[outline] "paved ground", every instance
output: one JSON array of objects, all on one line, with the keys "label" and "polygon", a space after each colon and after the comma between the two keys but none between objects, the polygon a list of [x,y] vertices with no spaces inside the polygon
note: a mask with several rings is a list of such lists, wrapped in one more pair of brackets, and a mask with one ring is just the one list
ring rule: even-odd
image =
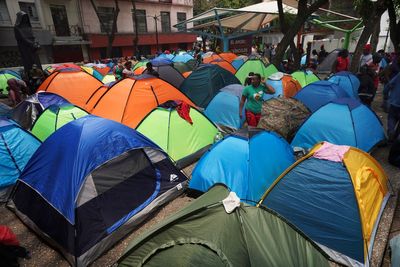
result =
[{"label": "paved ground", "polygon": [[[397,193],[400,186],[400,173],[399,169],[392,166],[387,163],[388,147],[376,148],[372,155],[380,162],[390,178],[394,194],[387,206],[381,221],[375,244],[371,266],[381,266],[381,262],[384,260],[383,266],[389,266],[389,259],[388,255],[384,258],[385,250],[389,234],[392,235],[400,233],[400,208],[397,204]],[[29,260],[21,260],[21,266],[27,266],[31,267],[38,266],[69,266],[62,256],[56,251],[40,240],[37,236],[21,223],[19,219],[2,204],[0,207],[0,224],[7,225],[16,233],[22,245],[26,247],[31,253],[33,257]],[[154,217],[143,224],[135,231],[131,233],[125,238],[115,245],[114,247],[92,264],[92,266],[111,266],[120,256],[128,245],[130,241],[149,228],[161,221],[166,217],[188,204],[193,200],[185,195],[183,195],[162,208]],[[379,95],[373,108],[381,119],[386,126],[386,114],[382,112],[379,107],[380,97]],[[192,167],[185,169],[187,175],[191,175]],[[397,206],[397,211],[392,226],[392,219]]]}]

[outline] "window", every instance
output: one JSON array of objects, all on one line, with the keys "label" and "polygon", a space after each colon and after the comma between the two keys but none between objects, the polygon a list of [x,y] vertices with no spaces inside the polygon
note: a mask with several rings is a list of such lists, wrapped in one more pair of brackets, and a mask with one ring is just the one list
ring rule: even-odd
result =
[{"label": "window", "polygon": [[39,18],[36,7],[34,3],[23,2],[19,2],[20,10],[28,14],[32,26],[39,25],[40,23]]},{"label": "window", "polygon": [[100,23],[101,31],[102,32],[107,33],[112,31],[113,21],[114,7],[98,7],[99,18],[100,18],[103,23]]},{"label": "window", "polygon": [[[178,12],[177,15],[177,19],[178,25],[181,21],[182,22],[186,20],[186,13]],[[186,25],[182,25],[178,27],[178,31],[185,31],[186,29]]]},{"label": "window", "polygon": [[0,0],[0,25],[10,25],[11,23],[10,17],[9,14],[5,0]]},{"label": "window", "polygon": [[147,33],[147,23],[146,14],[146,10],[136,10],[137,21],[138,25],[138,33]]},{"label": "window", "polygon": [[171,31],[170,18],[170,12],[163,12],[159,13],[161,14],[161,20],[162,32],[169,32]]}]

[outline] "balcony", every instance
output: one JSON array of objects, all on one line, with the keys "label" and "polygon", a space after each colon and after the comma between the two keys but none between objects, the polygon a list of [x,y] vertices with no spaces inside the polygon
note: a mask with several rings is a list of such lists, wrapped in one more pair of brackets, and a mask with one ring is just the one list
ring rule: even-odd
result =
[{"label": "balcony", "polygon": [[91,44],[86,39],[82,29],[79,25],[63,25],[62,27],[53,25],[47,25],[48,32],[49,30],[53,36],[53,45],[72,45]]}]

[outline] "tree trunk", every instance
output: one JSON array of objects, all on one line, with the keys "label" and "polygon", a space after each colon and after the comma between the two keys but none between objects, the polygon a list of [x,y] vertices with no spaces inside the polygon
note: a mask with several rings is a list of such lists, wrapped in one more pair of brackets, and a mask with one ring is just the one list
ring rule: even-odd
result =
[{"label": "tree trunk", "polygon": [[115,38],[115,34],[117,30],[117,21],[120,9],[119,10],[119,5],[118,0],[115,0],[115,8],[113,14],[113,22],[111,30],[112,31],[108,33],[108,42],[106,55],[108,59],[109,58],[113,57],[112,52],[112,48],[113,42]]},{"label": "tree trunk", "polygon": [[395,10],[394,0],[388,0],[388,6],[389,22],[390,38],[394,46],[394,49],[396,53],[400,53],[400,20],[397,24],[396,8]]},{"label": "tree trunk", "polygon": [[370,43],[372,48],[372,52],[375,53],[377,49],[378,41],[379,43],[379,36],[381,27],[380,26],[380,22],[381,18],[379,17],[375,26],[374,27],[371,38]]},{"label": "tree trunk", "polygon": [[368,42],[368,40],[375,28],[375,24],[380,18],[386,9],[386,5],[384,8],[381,4],[380,6],[374,6],[372,13],[368,18],[364,18],[364,24],[365,26],[360,36],[354,53],[352,59],[350,69],[351,72],[355,73],[358,71],[360,58],[362,54],[364,45]]},{"label": "tree trunk", "polygon": [[133,46],[134,52],[136,57],[136,54],[137,56],[139,50],[138,47],[138,43],[139,39],[138,34],[138,23],[136,11],[136,0],[131,0],[132,4],[133,11],[133,15],[132,20],[133,18],[134,31]]},{"label": "tree trunk", "polygon": [[[293,42],[294,38],[310,15],[323,5],[329,1],[327,0],[318,0],[308,7],[307,4],[307,0],[298,0],[298,13],[294,22],[288,28],[283,18],[283,23],[281,27],[282,32],[284,33],[284,37],[278,45],[276,50],[276,54],[272,62],[275,66],[279,66],[283,59],[286,50],[289,45]],[[278,4],[279,16],[280,22],[284,16],[282,5],[282,0],[278,0],[277,3]],[[293,51],[296,58],[296,55],[301,58],[299,55],[298,49],[296,49]]]}]

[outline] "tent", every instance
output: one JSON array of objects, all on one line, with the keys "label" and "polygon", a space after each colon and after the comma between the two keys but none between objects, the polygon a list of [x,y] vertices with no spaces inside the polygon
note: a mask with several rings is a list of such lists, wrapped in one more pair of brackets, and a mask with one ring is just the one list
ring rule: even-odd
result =
[{"label": "tent", "polygon": [[12,111],[11,107],[10,107],[7,105],[0,102],[0,118],[2,117],[6,117],[10,116],[11,111]]},{"label": "tent", "polygon": [[193,59],[193,56],[189,55],[191,54],[185,53],[184,54],[180,54],[173,57],[175,58],[172,58],[172,60],[174,63],[179,62],[185,63],[190,60]]},{"label": "tent", "polygon": [[203,62],[204,64],[208,64],[212,62],[213,61],[218,61],[223,60],[223,58],[219,56],[220,55],[214,53],[214,54],[211,55],[206,57],[203,57]]},{"label": "tent", "polygon": [[100,75],[104,76],[108,74],[112,69],[111,67],[104,64],[97,64],[93,66],[93,69],[99,73],[100,73]]},{"label": "tent", "polygon": [[169,107],[160,107],[156,108],[147,115],[135,129],[147,137],[163,149],[177,164],[178,168],[183,168],[191,164],[199,159],[213,143],[218,131],[215,125],[205,116],[193,107],[190,108],[189,115],[192,123],[181,117],[174,106]]},{"label": "tent", "polygon": [[236,72],[236,69],[228,62],[224,60],[215,60],[211,62],[210,63],[210,64],[214,64],[219,66],[227,70],[233,74],[237,73]]},{"label": "tent", "polygon": [[155,58],[149,61],[152,63],[153,67],[165,65],[172,65],[173,63],[173,61],[167,58],[162,57],[159,57]]},{"label": "tent", "polygon": [[358,91],[360,84],[360,82],[357,76],[356,76],[350,72],[344,71],[336,73],[329,78],[328,81],[333,83],[339,86],[343,89],[351,96],[357,99],[358,99]]},{"label": "tent", "polygon": [[159,60],[157,59],[163,59],[172,60],[174,57],[175,56],[169,53],[168,54],[166,53],[161,53],[160,55],[155,58],[155,59]]},{"label": "tent", "polygon": [[36,120],[45,109],[51,105],[60,105],[70,103],[66,99],[56,94],[44,92],[39,91],[39,92],[32,95],[25,99],[21,102],[11,111],[10,116],[13,120],[17,122],[21,127],[29,131]]},{"label": "tent", "polygon": [[291,76],[300,83],[301,87],[304,87],[309,84],[320,80],[318,76],[311,71],[303,71],[299,70],[292,73]]},{"label": "tent", "polygon": [[225,53],[220,53],[219,56],[224,60],[230,63],[232,63],[238,56],[236,54],[229,52],[223,52]]},{"label": "tent", "polygon": [[140,61],[135,64],[133,68],[133,70],[135,70],[140,67],[146,67],[146,64],[150,61],[146,60],[143,60],[145,61]]},{"label": "tent", "polygon": [[33,125],[31,130],[32,134],[36,136],[42,142],[47,139],[50,135],[63,126],[71,121],[76,120],[89,114],[80,108],[71,104],[64,104],[62,105],[52,105],[47,108],[43,112],[37,119]]},{"label": "tent", "polygon": [[182,100],[190,105],[194,106],[193,102],[186,96],[170,84],[152,76],[142,75],[134,78],[128,78],[117,82],[110,87],[102,87],[95,91],[85,105],[85,110],[92,114],[120,122],[130,127],[135,128],[142,119],[150,112],[161,103],[171,100]]},{"label": "tent", "polygon": [[316,145],[309,154],[298,161],[282,174],[263,196],[260,203],[277,212],[284,217],[320,246],[330,256],[336,261],[348,266],[368,266],[379,220],[390,194],[388,188],[388,179],[384,171],[377,161],[370,155],[356,148],[345,146],[337,146],[327,143]]},{"label": "tent", "polygon": [[173,65],[173,67],[179,71],[179,72],[183,74],[184,73],[190,71],[192,71],[192,67],[191,69],[186,63],[180,62],[174,62]]},{"label": "tent", "polygon": [[191,73],[185,80],[180,87],[180,91],[189,96],[194,102],[197,106],[205,108],[211,100],[218,92],[222,88],[230,84],[240,84],[239,80],[230,72],[216,65],[212,64],[204,64]]},{"label": "tent", "polygon": [[269,100],[267,99],[278,97],[293,97],[301,88],[301,87],[300,83],[291,77],[291,75],[281,73],[280,71],[269,76],[267,80],[266,79],[266,84],[274,88],[275,89],[275,93],[271,95],[272,94],[264,94],[264,100]]},{"label": "tent", "polygon": [[102,83],[107,84],[111,83],[116,81],[116,79],[114,75],[112,74],[108,74],[104,76],[102,80]]},{"label": "tent", "polygon": [[0,94],[7,95],[8,95],[8,86],[7,81],[10,79],[15,79],[20,80],[21,78],[19,74],[13,71],[3,70],[4,71],[0,71]]},{"label": "tent", "polygon": [[234,209],[231,213],[227,213],[222,201],[228,197],[229,192],[223,185],[218,185],[210,189],[207,193],[195,200],[178,212],[165,220],[131,242],[123,255],[118,261],[118,267],[147,266],[213,266],[217,267],[228,266],[240,267],[247,266],[299,266],[318,267],[329,266],[327,255],[320,250],[318,246],[290,224],[286,223],[285,219],[263,207],[257,208],[240,202],[240,208]]},{"label": "tent", "polygon": [[[181,73],[171,65],[162,65],[158,66],[154,66],[153,69],[156,70],[159,74],[159,78],[160,78],[166,81],[172,85],[177,88],[179,88],[185,79]],[[142,74],[147,74],[147,70],[143,70]]]},{"label": "tent", "polygon": [[83,108],[86,102],[90,97],[103,83],[89,74],[83,71],[69,70],[54,71],[49,77],[47,77],[39,87],[37,91],[44,91],[57,94],[63,97],[67,100],[73,104]]},{"label": "tent", "polygon": [[0,202],[6,201],[11,191],[12,187],[23,170],[24,170],[25,166],[36,150],[40,146],[41,142],[29,133],[20,127],[10,119],[0,118]]},{"label": "tent", "polygon": [[233,60],[231,64],[232,64],[232,65],[237,71],[244,63],[244,62],[248,60],[248,57],[246,56],[240,55],[242,56],[239,56]]},{"label": "tent", "polygon": [[99,72],[93,68],[89,67],[82,66],[81,69],[86,72],[88,73],[100,81],[104,80],[103,79],[103,75]]},{"label": "tent", "polygon": [[[212,121],[227,131],[232,130],[239,129],[243,124],[245,119],[244,108],[242,112],[242,118],[240,118],[239,113],[239,106],[242,93],[244,86],[237,84],[232,84],[220,89],[220,91],[211,101],[208,105],[204,112],[207,117]],[[228,127],[228,129],[225,128]]]},{"label": "tent", "polygon": [[326,141],[339,145],[348,145],[353,146],[368,152],[386,139],[383,127],[379,119],[371,109],[356,100],[348,98],[344,98],[334,100],[318,109],[305,121],[296,134],[291,144],[293,147],[312,148],[317,142]]},{"label": "tent", "polygon": [[323,61],[318,64],[317,69],[316,68],[317,73],[330,73],[332,70],[333,65],[336,60],[338,56],[340,51],[342,51],[342,49],[336,49],[332,51],[331,51]]},{"label": "tent", "polygon": [[243,129],[215,144],[200,160],[193,171],[189,186],[190,189],[206,192],[209,188],[218,183],[223,183],[238,195],[238,197],[252,204],[256,203],[260,199],[262,195],[282,172],[292,164],[295,160],[291,147],[285,140],[274,133],[255,128],[250,129]]},{"label": "tent", "polygon": [[319,81],[308,85],[301,89],[294,97],[296,99],[302,102],[313,112],[329,102],[338,98],[346,98],[351,97],[345,90],[335,84],[328,81]]},{"label": "tent", "polygon": [[261,118],[257,127],[270,131],[274,131],[290,142],[293,138],[298,129],[309,116],[311,113],[307,107],[299,101],[293,98],[273,98],[263,102],[261,114]]},{"label": "tent", "polygon": [[41,145],[27,165],[19,179],[8,205],[14,210],[19,218],[35,232],[61,252],[72,266],[86,266],[93,261],[138,225],[159,207],[177,196],[183,191],[187,178],[177,169],[162,150],[144,136],[132,129],[116,122],[92,116],[87,116],[67,124],[52,135]]},{"label": "tent", "polygon": [[258,59],[248,59],[237,71],[235,75],[240,81],[241,84],[245,84],[244,83],[250,72],[258,73],[263,77],[266,79],[272,74],[278,72],[277,68],[272,64],[266,66],[262,60]]}]

